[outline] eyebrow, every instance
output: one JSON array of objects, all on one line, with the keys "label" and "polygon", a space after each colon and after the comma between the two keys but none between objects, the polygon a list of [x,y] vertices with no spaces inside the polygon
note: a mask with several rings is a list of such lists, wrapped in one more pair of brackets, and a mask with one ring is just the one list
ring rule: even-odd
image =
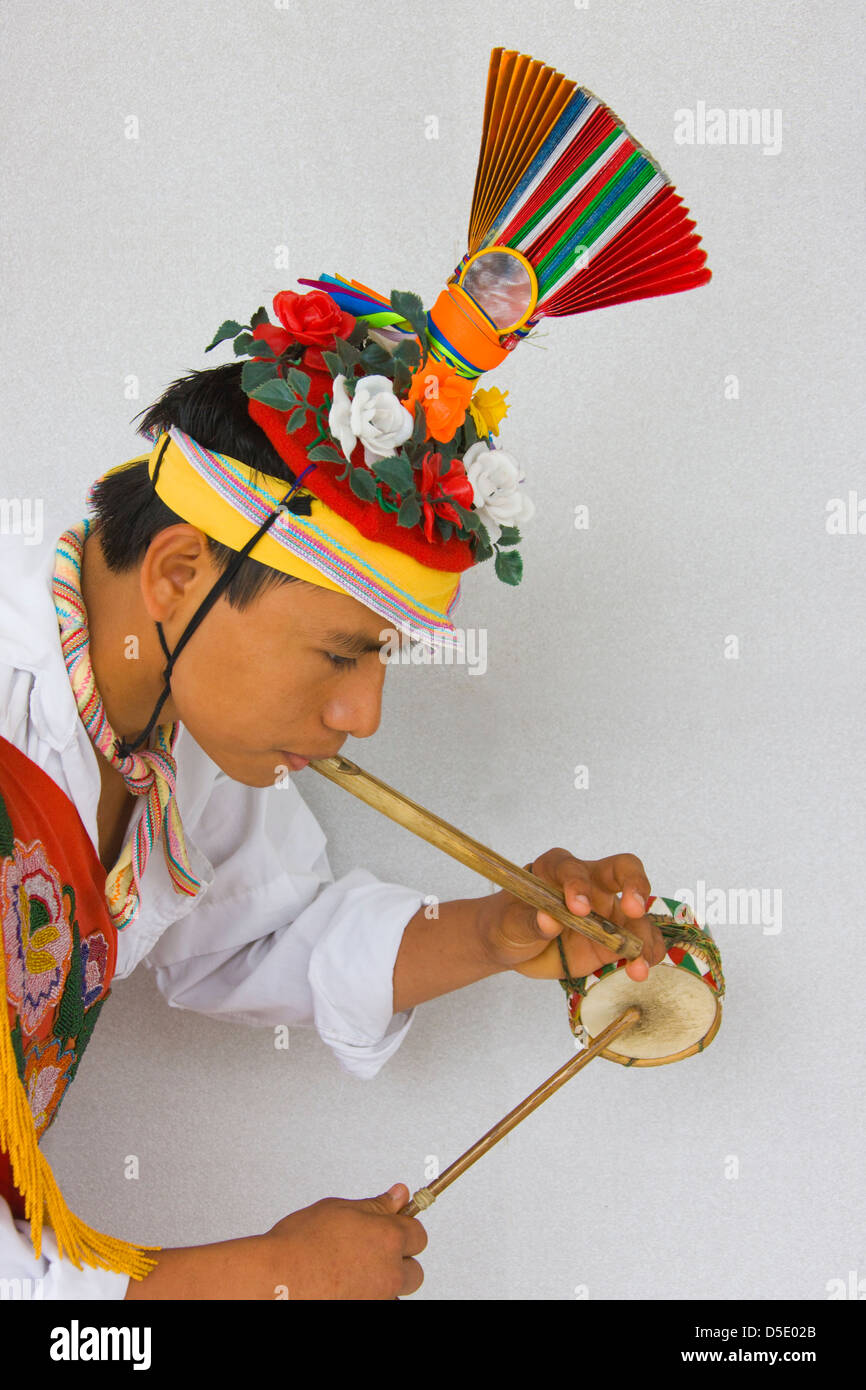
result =
[{"label": "eyebrow", "polygon": [[387,639],[380,642],[372,640],[364,632],[350,632],[338,630],[332,630],[323,634],[323,640],[327,643],[339,645],[350,654],[362,655],[371,652],[380,652],[387,644]]}]

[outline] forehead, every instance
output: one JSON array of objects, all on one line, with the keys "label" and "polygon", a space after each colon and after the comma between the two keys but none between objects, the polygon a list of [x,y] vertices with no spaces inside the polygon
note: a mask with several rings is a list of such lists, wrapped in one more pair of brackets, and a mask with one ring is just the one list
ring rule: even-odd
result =
[{"label": "forehead", "polygon": [[358,650],[375,650],[381,647],[395,631],[385,618],[346,593],[303,582],[279,585],[270,591],[270,595],[281,615],[298,633],[314,640],[344,647],[351,644]]}]

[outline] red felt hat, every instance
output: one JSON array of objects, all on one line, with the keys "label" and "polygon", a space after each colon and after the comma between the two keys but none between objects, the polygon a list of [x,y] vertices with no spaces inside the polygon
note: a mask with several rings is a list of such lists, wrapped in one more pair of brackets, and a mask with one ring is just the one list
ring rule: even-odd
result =
[{"label": "red felt hat", "polygon": [[[341,516],[350,521],[365,538],[387,545],[413,557],[426,566],[451,572],[463,572],[476,562],[469,539],[460,540],[455,534],[446,541],[435,531],[429,541],[420,527],[398,526],[396,510],[390,511],[357,496],[351,487],[348,476],[341,480],[338,475],[346,467],[322,459],[305,477],[303,486]],[[264,432],[277,452],[296,476],[310,465],[309,452],[317,444],[334,442],[326,429],[322,432],[314,415],[308,414],[300,428],[287,433],[287,413],[250,396],[248,405],[250,417]],[[313,407],[327,406],[323,416],[326,422],[333,386],[331,374],[322,361],[320,350],[313,346],[306,349],[300,364],[310,381],[306,400]],[[352,451],[351,462],[355,467],[364,467],[364,446],[359,440]],[[435,451],[435,441],[430,441],[430,448]]]}]

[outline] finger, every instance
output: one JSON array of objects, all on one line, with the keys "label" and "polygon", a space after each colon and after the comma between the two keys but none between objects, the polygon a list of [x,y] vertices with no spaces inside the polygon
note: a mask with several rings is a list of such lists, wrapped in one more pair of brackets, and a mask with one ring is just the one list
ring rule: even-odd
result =
[{"label": "finger", "polygon": [[403,1256],[413,1256],[421,1253],[426,1248],[429,1238],[428,1232],[417,1217],[402,1217],[398,1218],[403,1229]]},{"label": "finger", "polygon": [[540,935],[551,940],[561,933],[563,929],[561,924],[548,914],[540,910],[536,915],[536,925]]},{"label": "finger", "polygon": [[628,963],[626,969],[630,977],[636,980],[642,980],[647,977],[642,968],[645,964],[648,968],[659,963],[666,953],[666,948],[658,926],[648,915],[636,921],[629,919],[627,925],[628,931],[639,937],[642,943],[641,955]]},{"label": "finger", "polygon": [[400,1297],[414,1293],[423,1284],[424,1276],[422,1268],[418,1261],[413,1259],[403,1259],[403,1284],[400,1291]]},{"label": "finger", "polygon": [[582,915],[592,909],[593,884],[590,866],[560,846],[546,852],[532,864],[532,871],[535,875],[546,879],[560,888],[569,910]]},{"label": "finger", "polygon": [[651,893],[651,886],[642,862],[637,856],[629,853],[622,853],[591,862],[589,866],[595,885],[603,890],[614,894],[621,893],[623,910],[630,916],[642,916],[646,909],[646,899]]}]

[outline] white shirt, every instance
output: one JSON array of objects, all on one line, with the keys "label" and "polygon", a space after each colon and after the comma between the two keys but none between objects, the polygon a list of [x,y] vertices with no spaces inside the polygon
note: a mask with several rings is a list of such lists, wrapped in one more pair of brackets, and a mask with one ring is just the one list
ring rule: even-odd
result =
[{"label": "white shirt", "polygon": [[[404,1041],[415,1011],[393,1015],[393,969],[405,926],[424,901],[420,892],[380,880],[361,867],[334,881],[326,853],[326,836],[289,778],[285,787],[251,788],[230,780],[181,726],[176,744],[177,798],[193,872],[203,885],[194,898],[175,893],[166,869],[161,840],[152,848],[141,883],[141,908],[135,920],[118,933],[116,979],[124,979],[142,961],[155,972],[156,983],[171,1006],[257,1026],[312,1026],[335,1054],[343,1070],[371,1079]],[[51,588],[55,545],[28,546],[18,535],[0,538],[0,733],[46,772],[75,804],[94,846],[98,846],[97,809],[101,786],[96,754],[77,711],[61,649]],[[52,1231],[43,1229],[43,1258],[34,1260],[28,1221],[14,1220],[7,1203],[0,1197],[0,1278],[41,1279],[44,1298],[125,1298],[129,1277],[59,1259]],[[131,823],[144,811],[144,797],[138,798]]]}]

